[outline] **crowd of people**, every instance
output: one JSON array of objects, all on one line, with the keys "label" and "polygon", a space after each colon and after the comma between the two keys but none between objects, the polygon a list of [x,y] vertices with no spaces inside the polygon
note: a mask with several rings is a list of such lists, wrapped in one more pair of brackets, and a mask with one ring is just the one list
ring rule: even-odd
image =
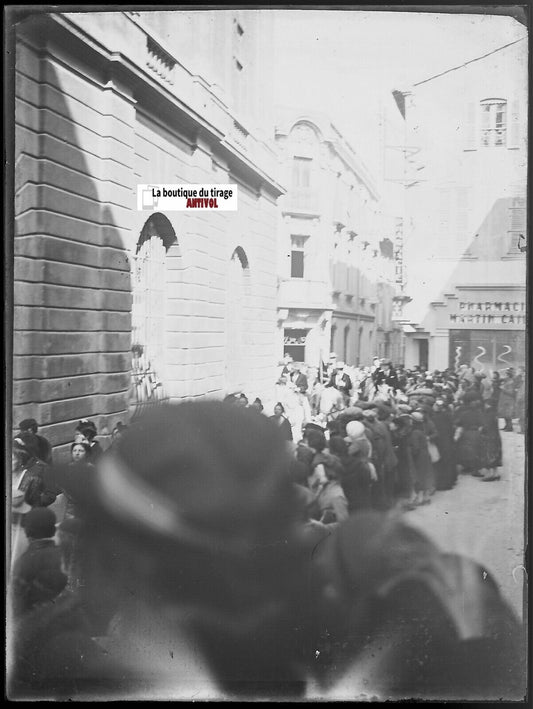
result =
[{"label": "crowd of people", "polygon": [[[500,480],[503,461],[499,421],[503,420],[502,431],[513,432],[515,419],[518,433],[525,432],[525,372],[523,367],[491,372],[480,371],[463,364],[456,370],[424,371],[418,366],[409,370],[402,366],[393,367],[391,360],[375,358],[370,367],[348,367],[332,353],[322,368],[305,367],[288,356],[280,363],[276,395],[279,400],[274,407],[272,418],[279,426],[307,477],[318,467],[322,479],[341,484],[349,511],[365,508],[388,509],[397,505],[406,510],[430,503],[434,492],[453,488],[460,474],[471,474],[486,483]],[[248,400],[244,394],[227,396],[227,402],[248,406]]]},{"label": "crowd of people", "polygon": [[307,697],[313,686],[321,697],[351,688],[383,698],[484,699],[521,696],[524,675],[523,630],[488,571],[470,560],[442,552],[420,532],[411,528],[402,512],[430,502],[434,491],[452,488],[461,472],[491,482],[497,480],[503,457],[498,419],[511,431],[514,417],[523,431],[523,413],[519,410],[523,372],[487,376],[468,367],[431,373],[376,360],[370,368],[349,369],[333,355],[320,372],[306,371],[286,358],[280,368],[277,393],[284,392],[269,416],[259,397],[250,403],[245,393],[230,394],[223,400],[156,405],[128,426],[117,424],[107,451],[98,442],[96,424],[83,418],[75,428],[68,464],[54,464],[51,447],[33,419],[22,422],[13,443],[9,688],[11,698],[134,698]]}]

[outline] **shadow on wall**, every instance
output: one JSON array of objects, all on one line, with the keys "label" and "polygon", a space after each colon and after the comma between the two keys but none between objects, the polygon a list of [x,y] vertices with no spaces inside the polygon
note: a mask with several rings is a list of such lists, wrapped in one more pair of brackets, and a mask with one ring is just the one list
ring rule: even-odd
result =
[{"label": "shadow on wall", "polygon": [[[131,199],[128,155],[131,151],[112,124],[115,119],[100,112],[102,90],[73,72],[70,67],[44,50],[40,54],[26,42],[38,36],[43,18],[35,16],[20,24],[17,30],[16,93],[14,289],[13,386],[13,423],[15,428],[23,418],[34,417],[60,456],[67,451],[79,418],[93,419],[100,434],[107,434],[125,415],[127,394],[131,380],[131,291],[129,259],[122,234],[127,230],[127,215]],[[103,86],[108,78],[100,74],[99,83]]]}]

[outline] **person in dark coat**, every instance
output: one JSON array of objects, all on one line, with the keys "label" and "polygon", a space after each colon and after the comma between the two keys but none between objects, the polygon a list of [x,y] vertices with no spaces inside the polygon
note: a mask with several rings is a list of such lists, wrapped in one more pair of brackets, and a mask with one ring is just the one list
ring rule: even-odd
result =
[{"label": "person in dark coat", "polygon": [[492,375],[491,383],[492,387],[492,395],[491,397],[492,405],[496,410],[498,410],[501,388],[501,378],[499,372],[495,371]]},{"label": "person in dark coat", "polygon": [[412,510],[416,507],[415,478],[414,466],[412,457],[411,448],[409,443],[413,424],[410,413],[410,407],[407,406],[408,411],[402,412],[392,421],[392,440],[396,456],[398,461],[397,468],[397,480],[396,495],[400,502],[401,507],[408,510]]},{"label": "person in dark coat", "polygon": [[338,361],[335,366],[335,370],[326,386],[329,387],[333,387],[340,391],[343,396],[345,404],[348,404],[353,386],[350,376],[344,371],[344,362]]},{"label": "person in dark coat", "polygon": [[39,604],[50,601],[60,594],[66,586],[67,576],[63,573],[61,551],[56,545],[53,538],[56,532],[56,520],[54,512],[47,508],[35,508],[26,514],[24,522],[24,530],[29,542],[29,546],[16,561],[13,568],[11,586],[12,608],[15,615],[19,616],[29,611]]},{"label": "person in dark coat", "polygon": [[519,433],[525,434],[525,420],[526,398],[526,373],[524,367],[519,367],[515,381],[516,385],[516,390],[515,413],[518,419]]},{"label": "person in dark coat", "polygon": [[381,424],[377,421],[377,406],[373,404],[363,410],[363,422],[366,429],[366,435],[370,442],[372,447],[372,455],[371,460],[375,468],[377,476],[377,480],[372,487],[373,508],[378,509],[384,509],[388,508],[385,481],[385,461],[387,446],[386,435]]},{"label": "person in dark coat", "polygon": [[281,433],[286,441],[292,441],[293,439],[292,427],[289,420],[285,417],[285,409],[282,403],[278,402],[274,408],[274,414],[269,417],[272,422],[280,428]]},{"label": "person in dark coat", "polygon": [[384,502],[385,509],[393,506],[396,485],[397,459],[394,449],[390,427],[390,421],[392,409],[384,403],[378,402],[376,427],[380,429],[384,443],[383,468],[383,480]]},{"label": "person in dark coat", "polygon": [[257,409],[261,414],[264,410],[264,407],[260,398],[256,397],[253,402],[252,401],[251,407]]},{"label": "person in dark coat", "polygon": [[456,483],[457,476],[454,452],[454,434],[453,415],[442,399],[438,398],[434,403],[432,419],[436,430],[436,437],[435,441],[440,457],[438,461],[434,464],[435,475],[436,481],[435,485],[437,490],[444,490],[451,489]]},{"label": "person in dark coat", "polygon": [[36,456],[32,445],[34,438],[34,434],[25,432],[16,437],[13,442],[13,452],[15,466],[13,472],[13,483],[16,483],[17,499],[22,494],[25,503],[31,507],[45,507],[53,503],[57,497],[58,491],[51,478],[50,467]]},{"label": "person in dark coat", "polygon": [[343,474],[341,480],[341,484],[348,503],[348,509],[350,513],[370,508],[372,503],[371,492],[373,482],[372,471],[370,466],[371,446],[365,435],[365,427],[361,422],[353,420],[346,424],[345,452],[336,436],[330,440],[330,448],[339,449],[338,454],[343,465]]},{"label": "person in dark coat", "polygon": [[501,430],[508,432],[513,432],[513,423],[512,419],[515,417],[516,399],[516,383],[513,369],[509,368],[506,372],[506,378],[501,382],[498,409],[498,416],[505,420],[505,427]]},{"label": "person in dark coat", "polygon": [[384,360],[380,365],[378,369],[375,370],[372,376],[376,387],[384,384],[390,387],[396,392],[400,387],[399,380],[390,360]]},{"label": "person in dark coat", "polygon": [[497,412],[491,401],[485,401],[483,407],[482,418],[481,441],[481,452],[482,458],[481,467],[486,469],[486,474],[480,479],[484,482],[495,481],[500,479],[500,475],[497,470],[502,464],[502,442],[498,423]]},{"label": "person in dark coat", "polygon": [[308,381],[307,377],[301,370],[299,365],[293,363],[289,377],[290,381],[294,386],[297,392],[301,394],[306,394],[308,387]]},{"label": "person in dark coat", "polygon": [[330,528],[348,517],[348,502],[342,487],[341,482],[344,470],[341,460],[337,455],[326,449],[326,440],[324,434],[315,430],[307,430],[304,441],[315,454],[311,463],[311,473],[308,479],[308,487],[315,496],[314,511],[311,515]]},{"label": "person in dark coat", "polygon": [[464,406],[458,410],[455,422],[456,428],[454,438],[456,445],[455,453],[457,463],[465,473],[470,473],[477,477],[482,477],[480,470],[483,466],[483,457],[481,433],[483,425],[483,418],[480,397],[474,392],[467,392],[464,398]]},{"label": "person in dark coat", "polygon": [[38,425],[35,419],[30,418],[22,421],[19,425],[19,429],[21,433],[29,431],[35,436],[36,448],[35,453],[37,458],[49,465],[52,465],[52,446],[46,438],[38,433]]},{"label": "person in dark coat", "polygon": [[430,503],[431,499],[431,492],[434,488],[434,475],[433,468],[428,448],[428,441],[424,425],[424,414],[416,410],[411,416],[413,422],[413,426],[409,438],[409,444],[413,465],[415,484],[415,490],[416,494],[415,503],[421,505]]}]

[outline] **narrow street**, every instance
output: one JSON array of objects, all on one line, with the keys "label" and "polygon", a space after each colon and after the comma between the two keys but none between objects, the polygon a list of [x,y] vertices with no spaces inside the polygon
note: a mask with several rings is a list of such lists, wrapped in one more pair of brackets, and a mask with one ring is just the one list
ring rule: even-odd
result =
[{"label": "narrow street", "polygon": [[470,475],[461,475],[455,487],[448,491],[439,491],[433,496],[431,505],[420,507],[407,513],[409,521],[424,530],[445,551],[462,553],[485,565],[500,585],[503,595],[511,604],[519,616],[523,616],[524,581],[525,573],[523,568],[524,560],[525,528],[524,506],[525,494],[524,482],[525,474],[525,438],[522,434],[502,432],[503,454],[504,463],[499,481],[485,483]]}]

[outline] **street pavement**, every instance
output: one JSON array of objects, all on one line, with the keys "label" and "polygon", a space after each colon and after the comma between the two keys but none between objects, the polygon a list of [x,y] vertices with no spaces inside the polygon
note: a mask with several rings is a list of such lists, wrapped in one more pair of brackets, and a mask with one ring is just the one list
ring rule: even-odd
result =
[{"label": "street pavement", "polygon": [[435,492],[431,504],[405,513],[409,522],[425,531],[439,546],[443,551],[460,553],[470,557],[485,566],[499,584],[504,597],[508,600],[520,618],[523,618],[523,599],[528,597],[525,586],[524,551],[527,534],[525,523],[525,435],[502,431],[503,466],[499,471],[502,479],[492,482],[484,482],[470,475],[460,475],[457,484],[452,490]]}]

